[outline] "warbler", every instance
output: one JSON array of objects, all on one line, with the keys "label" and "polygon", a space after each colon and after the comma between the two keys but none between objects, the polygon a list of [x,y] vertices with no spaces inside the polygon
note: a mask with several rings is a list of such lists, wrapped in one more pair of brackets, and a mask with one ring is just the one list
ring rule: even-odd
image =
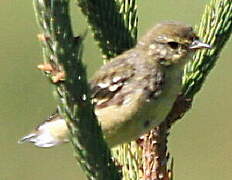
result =
[{"label": "warbler", "polygon": [[[89,83],[93,102],[95,107],[95,113],[100,124],[106,141],[110,147],[133,140],[150,130],[164,121],[181,89],[181,83],[184,66],[191,58],[191,54],[198,49],[207,48],[211,48],[208,44],[201,42],[194,32],[192,27],[180,22],[163,22],[156,25],[138,41],[135,47],[114,58],[100,68]],[[30,142],[40,147],[51,147],[69,141],[68,136],[69,132],[63,117],[58,114],[54,114],[46,121],[40,125],[30,134],[22,138],[19,142]]]}]

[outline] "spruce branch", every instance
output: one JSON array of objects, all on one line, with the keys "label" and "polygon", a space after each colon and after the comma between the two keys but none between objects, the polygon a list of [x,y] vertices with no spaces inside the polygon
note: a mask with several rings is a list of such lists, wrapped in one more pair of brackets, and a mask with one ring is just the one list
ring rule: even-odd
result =
[{"label": "spruce branch", "polygon": [[[111,159],[111,154],[102,136],[102,132],[100,127],[93,112],[93,106],[90,100],[86,76],[86,71],[85,67],[82,63],[81,58],[82,50],[81,46],[83,38],[82,37],[74,38],[72,30],[69,12],[69,0],[34,0],[34,7],[38,24],[42,32],[39,36],[41,41],[45,63],[50,63],[57,72],[65,71],[65,81],[54,84],[57,94],[60,99],[60,110],[67,122],[71,133],[71,140],[74,147],[76,157],[78,162],[84,170],[85,173],[88,179],[95,179],[99,180],[108,179],[118,180],[121,179],[117,169]],[[52,75],[48,74],[50,80],[52,80]]]},{"label": "spruce branch", "polygon": [[137,37],[137,22],[138,24],[137,11],[136,0],[106,0],[108,1],[102,0],[77,0],[77,3],[86,17],[90,27],[92,28],[93,35],[99,46],[102,53],[103,59],[109,59],[118,55],[125,51],[125,50],[129,49],[135,45]]},{"label": "spruce branch", "polygon": [[182,93],[188,98],[192,98],[201,88],[205,79],[210,71],[214,66],[224,46],[230,37],[232,30],[232,0],[212,0],[209,5],[207,5],[200,24],[199,29],[199,36],[202,37],[203,41],[212,45],[212,49],[207,51],[199,51],[194,57],[194,61],[188,64],[185,69],[185,73],[183,77],[183,88]]},{"label": "spruce branch", "polygon": [[[98,1],[90,0],[77,0],[78,5],[86,16],[88,23],[92,30],[93,35],[99,46],[102,52],[103,59],[109,59],[115,56],[120,54],[124,51],[131,48],[136,44],[137,40],[137,27],[138,23],[137,10],[137,0],[110,0],[106,1],[96,0]],[[112,150],[112,154],[116,161],[122,169],[123,179],[139,179],[140,175],[137,173],[140,172],[140,168],[139,157],[141,157],[141,152],[139,147],[135,149],[133,147],[137,144],[133,143],[121,145]]]}]

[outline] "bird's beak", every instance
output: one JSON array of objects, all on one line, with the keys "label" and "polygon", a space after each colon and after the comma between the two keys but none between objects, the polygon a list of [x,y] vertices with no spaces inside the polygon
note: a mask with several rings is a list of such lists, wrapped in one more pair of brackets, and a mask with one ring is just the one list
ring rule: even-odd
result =
[{"label": "bird's beak", "polygon": [[189,45],[189,49],[193,49],[194,50],[195,49],[208,48],[208,49],[213,48],[208,44],[204,43],[199,40],[194,40],[190,46]]}]

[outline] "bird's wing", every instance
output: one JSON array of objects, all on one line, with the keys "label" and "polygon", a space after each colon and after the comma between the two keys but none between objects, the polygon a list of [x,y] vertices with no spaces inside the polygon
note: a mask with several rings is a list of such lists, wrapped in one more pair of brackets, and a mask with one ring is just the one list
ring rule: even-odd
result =
[{"label": "bird's wing", "polygon": [[[161,94],[164,80],[164,74],[155,66],[151,66],[145,63],[141,63],[141,57],[132,53],[128,53],[127,56],[123,55],[118,57],[111,62],[103,66],[94,77],[91,83],[90,81],[92,98],[97,108],[102,108],[109,105],[118,105],[122,104],[126,96],[130,94],[139,89],[144,92],[144,100],[150,100],[156,98]],[[134,59],[138,57],[140,59]],[[140,63],[134,63],[138,61]]]},{"label": "bird's wing", "polygon": [[119,92],[122,88],[135,74],[135,70],[132,64],[128,63],[126,59],[126,57],[122,56],[103,66],[94,77],[90,82],[91,92],[92,98],[97,108],[100,108],[104,107],[110,103],[111,104],[115,104],[116,102],[111,100],[119,93]]}]

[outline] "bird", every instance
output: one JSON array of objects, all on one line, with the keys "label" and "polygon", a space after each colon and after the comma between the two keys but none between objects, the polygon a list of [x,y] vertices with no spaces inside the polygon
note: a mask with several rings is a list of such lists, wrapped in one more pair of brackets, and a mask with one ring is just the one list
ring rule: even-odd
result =
[{"label": "bird", "polygon": [[[194,52],[200,49],[207,48],[211,48],[210,44],[203,43],[196,34],[191,26],[181,22],[173,21],[165,21],[157,24],[140,39],[134,47],[117,56],[100,68],[89,82],[91,94],[91,98],[94,105],[94,111],[102,129],[104,137],[109,147],[111,147],[134,140],[163,122],[173,106],[175,100],[181,91],[182,76],[185,64],[189,62]],[[56,112],[29,134],[20,139],[18,143],[29,142],[39,147],[52,147],[69,141],[69,132],[64,118],[60,114]]]}]

